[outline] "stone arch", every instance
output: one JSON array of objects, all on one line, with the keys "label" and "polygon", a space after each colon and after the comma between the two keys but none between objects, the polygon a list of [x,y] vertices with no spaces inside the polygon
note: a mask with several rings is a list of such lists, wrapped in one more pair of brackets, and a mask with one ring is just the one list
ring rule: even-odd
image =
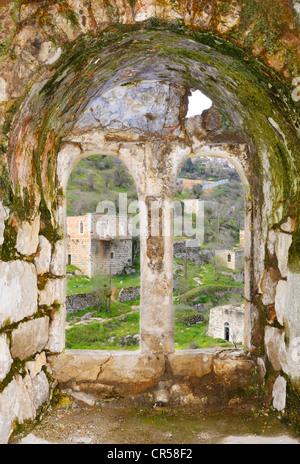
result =
[{"label": "stone arch", "polygon": [[[17,28],[9,22],[9,7],[3,15],[18,64],[8,54],[3,66],[1,85],[1,102],[11,101],[0,112],[2,131],[1,145],[0,208],[0,238],[1,248],[0,281],[8,302],[2,304],[1,329],[7,361],[3,370],[0,401],[26,387],[14,374],[17,342],[23,339],[29,347],[35,324],[44,335],[26,356],[30,357],[46,348],[49,354],[58,353],[64,348],[54,335],[62,328],[59,298],[37,304],[38,293],[47,285],[64,290],[63,269],[59,268],[57,258],[63,251],[62,241],[63,231],[59,225],[59,217],[63,208],[63,189],[57,187],[55,177],[56,155],[61,143],[91,144],[84,137],[84,124],[77,124],[95,97],[112,96],[115,89],[137,89],[152,82],[152,88],[168,88],[180,108],[175,124],[163,124],[156,131],[152,112],[142,115],[148,131],[144,139],[142,127],[134,121],[127,121],[133,141],[120,125],[107,131],[104,138],[99,137],[97,149],[104,141],[108,150],[118,150],[123,160],[131,158],[127,143],[134,147],[135,162],[148,168],[140,178],[140,195],[163,196],[163,202],[171,197],[178,166],[192,151],[209,145],[227,144],[233,152],[240,145],[247,147],[241,162],[249,178],[248,196],[253,200],[251,222],[254,233],[250,245],[253,258],[252,280],[250,284],[252,311],[248,322],[250,334],[247,345],[253,355],[267,354],[275,372],[282,368],[287,379],[290,398],[299,397],[300,366],[293,346],[284,336],[286,330],[290,341],[299,338],[300,328],[295,322],[299,309],[297,290],[299,285],[299,160],[297,149],[299,142],[299,108],[292,96],[292,83],[299,70],[296,12],[285,2],[273,1],[272,14],[268,11],[269,2],[259,2],[251,12],[242,4],[231,2],[227,10],[211,1],[209,13],[196,1],[189,10],[184,3],[175,11],[170,4],[158,5],[156,1],[137,2],[134,7],[125,1],[115,3],[113,17],[107,9],[75,14],[73,8],[54,4],[48,10],[46,26],[59,45],[56,49],[40,47],[44,39],[38,25],[47,3],[41,2],[34,8],[27,2],[21,5],[19,16],[22,24]],[[163,335],[173,336],[162,328],[154,333],[145,333],[150,362],[145,372],[145,360],[126,357],[127,366],[140,374],[135,384],[153,387],[166,370],[165,357],[174,376],[193,376],[201,378],[202,374],[179,363],[185,355],[173,356],[171,345],[161,341]],[[190,132],[184,122],[187,92],[190,88],[198,88],[206,92],[216,105],[205,122],[204,131],[197,126]],[[152,251],[145,255],[145,262],[166,276],[170,264],[160,259],[160,249],[170,249],[171,244],[152,239],[148,244]],[[8,439],[15,419],[33,418],[37,408],[28,392],[30,405],[27,416],[7,410],[4,441]],[[265,31],[254,29],[254,33],[246,38],[245,17],[246,12],[267,21]],[[108,357],[95,360],[92,377],[96,379],[103,364],[119,366],[117,359]],[[20,68],[27,43],[33,65],[26,64],[22,75]],[[274,31],[277,12],[281,12],[280,37]],[[100,31],[106,26],[115,22],[117,17],[120,22],[114,30]],[[23,282],[30,282],[31,292],[24,299]],[[159,140],[161,144],[147,145],[148,138]],[[21,291],[14,294],[11,276]],[[263,38],[263,50],[257,49],[257,40]],[[37,277],[37,271],[48,275],[49,279]],[[119,381],[111,374],[104,381]],[[209,368],[204,375],[218,375]],[[54,26],[53,15],[57,17],[58,31]],[[12,344],[7,343],[7,334],[12,335]],[[91,128],[97,132],[98,125],[94,121]],[[82,372],[80,382],[88,381]],[[156,174],[168,172],[163,179]],[[159,284],[168,284],[167,276]],[[35,34],[34,46],[29,37]],[[136,23],[150,17],[149,22]],[[27,357],[20,360],[25,367]],[[280,343],[273,344],[274,336]],[[107,128],[105,121],[98,123]]]}]

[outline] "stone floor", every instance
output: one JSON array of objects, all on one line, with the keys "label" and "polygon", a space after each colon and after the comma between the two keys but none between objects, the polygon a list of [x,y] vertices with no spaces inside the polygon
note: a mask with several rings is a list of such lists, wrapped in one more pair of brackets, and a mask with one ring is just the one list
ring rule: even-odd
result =
[{"label": "stone floor", "polygon": [[248,409],[239,408],[217,411],[203,412],[190,409],[160,408],[146,409],[130,405],[127,401],[114,400],[107,402],[103,402],[93,407],[89,407],[78,402],[73,402],[58,408],[47,414],[34,430],[27,431],[27,435],[16,437],[13,443],[30,444],[163,444],[299,444],[300,440],[282,420],[268,410],[254,408]]}]

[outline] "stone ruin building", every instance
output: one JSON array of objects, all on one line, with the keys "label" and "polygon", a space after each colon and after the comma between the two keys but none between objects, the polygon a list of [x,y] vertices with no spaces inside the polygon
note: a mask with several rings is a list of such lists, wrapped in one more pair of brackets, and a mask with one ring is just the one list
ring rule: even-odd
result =
[{"label": "stone ruin building", "polygon": [[131,217],[124,217],[109,215],[101,215],[97,213],[90,213],[84,216],[67,217],[67,264],[76,266],[86,275],[91,278],[99,273],[106,276],[111,275],[113,276],[122,274],[124,268],[132,265],[132,238],[130,234]]},{"label": "stone ruin building", "polygon": [[227,249],[215,250],[215,255],[220,257],[228,268],[232,270],[241,270],[243,269],[244,257],[244,250],[238,247],[234,249]]},{"label": "stone ruin building", "polygon": [[221,306],[215,307],[210,310],[209,321],[209,326],[207,334],[212,337],[222,339],[235,344],[243,344],[244,340],[244,318],[245,316],[244,305],[237,306],[231,305]]},{"label": "stone ruin building", "polygon": [[[0,443],[7,443],[18,424],[34,420],[51,401],[58,387],[90,392],[99,397],[137,395],[145,401],[197,405],[224,405],[239,396],[244,389],[281,412],[296,426],[300,427],[300,364],[299,351],[300,329],[300,167],[299,144],[300,117],[299,2],[290,0],[247,1],[243,0],[62,0],[1,0],[0,67]],[[140,217],[146,232],[141,238],[141,346],[138,352],[95,352],[65,349],[66,247],[66,187],[69,175],[78,161],[94,154],[116,156],[128,167],[135,181],[139,198],[149,207],[154,200],[160,204],[162,214],[173,198],[178,174],[189,156],[215,156],[229,159],[239,173],[245,191],[245,338],[243,351],[174,350],[174,328],[172,302],[173,234],[151,235],[151,216],[145,212]],[[188,96],[196,89],[203,91],[214,103],[211,109],[187,120]]]}]

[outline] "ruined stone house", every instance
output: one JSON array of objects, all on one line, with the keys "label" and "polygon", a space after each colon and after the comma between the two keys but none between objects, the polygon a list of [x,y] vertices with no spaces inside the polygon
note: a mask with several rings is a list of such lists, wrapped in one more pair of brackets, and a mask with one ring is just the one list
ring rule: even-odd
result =
[{"label": "ruined stone house", "polygon": [[234,248],[236,249],[229,249],[215,250],[215,255],[220,257],[228,268],[232,270],[243,270],[244,266],[244,249],[238,248]]},{"label": "ruined stone house", "polygon": [[119,275],[123,272],[124,268],[132,265],[132,238],[130,234],[130,229],[132,221],[130,216],[101,215],[97,213],[90,213],[84,216],[67,217],[67,264],[76,266],[86,275],[91,278],[98,274],[105,275]]},{"label": "ruined stone house", "polygon": [[237,344],[239,343],[243,344],[244,340],[244,321],[245,317],[244,305],[239,306],[229,305],[215,307],[210,310],[209,321],[209,328],[206,334],[216,339],[223,339],[228,342]]},{"label": "ruined stone house", "polygon": [[[267,0],[260,2],[237,0],[184,0],[177,2],[166,0],[113,0],[108,2],[77,0],[23,0],[19,1],[1,0],[0,19],[0,127],[0,443],[7,443],[17,424],[35,420],[41,409],[48,405],[55,385],[91,392],[98,397],[140,395],[144,400],[209,405],[226,404],[249,386],[300,428],[300,372],[299,346],[300,334],[300,181],[299,133],[300,121],[299,1]],[[65,350],[66,199],[65,194],[68,177],[79,159],[95,154],[117,156],[128,167],[135,181],[139,199],[147,206],[140,216],[144,232],[141,238],[141,291],[140,352],[93,352],[82,350]],[[175,351],[172,297],[173,236],[164,232],[172,224],[169,216],[157,235],[151,235],[149,207],[154,200],[161,206],[161,220],[175,193],[178,174],[189,156],[215,156],[228,159],[239,173],[245,191],[245,350],[232,352],[197,350]],[[201,90],[214,102],[212,108],[197,116],[187,119],[188,96],[196,89]]]}]

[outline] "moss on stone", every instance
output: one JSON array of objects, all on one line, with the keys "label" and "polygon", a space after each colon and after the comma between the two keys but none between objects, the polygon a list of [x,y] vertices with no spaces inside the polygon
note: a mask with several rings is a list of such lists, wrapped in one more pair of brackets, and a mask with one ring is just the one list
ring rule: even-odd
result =
[{"label": "moss on stone", "polygon": [[21,361],[18,359],[14,359],[13,364],[12,364],[9,372],[6,376],[4,380],[0,383],[0,395],[4,390],[11,382],[15,377],[15,376],[19,375],[23,378],[27,375],[27,371],[26,369],[25,362]]},{"label": "moss on stone", "polygon": [[287,394],[286,411],[287,417],[294,429],[300,434],[300,380],[292,380],[288,378],[287,381]]}]

